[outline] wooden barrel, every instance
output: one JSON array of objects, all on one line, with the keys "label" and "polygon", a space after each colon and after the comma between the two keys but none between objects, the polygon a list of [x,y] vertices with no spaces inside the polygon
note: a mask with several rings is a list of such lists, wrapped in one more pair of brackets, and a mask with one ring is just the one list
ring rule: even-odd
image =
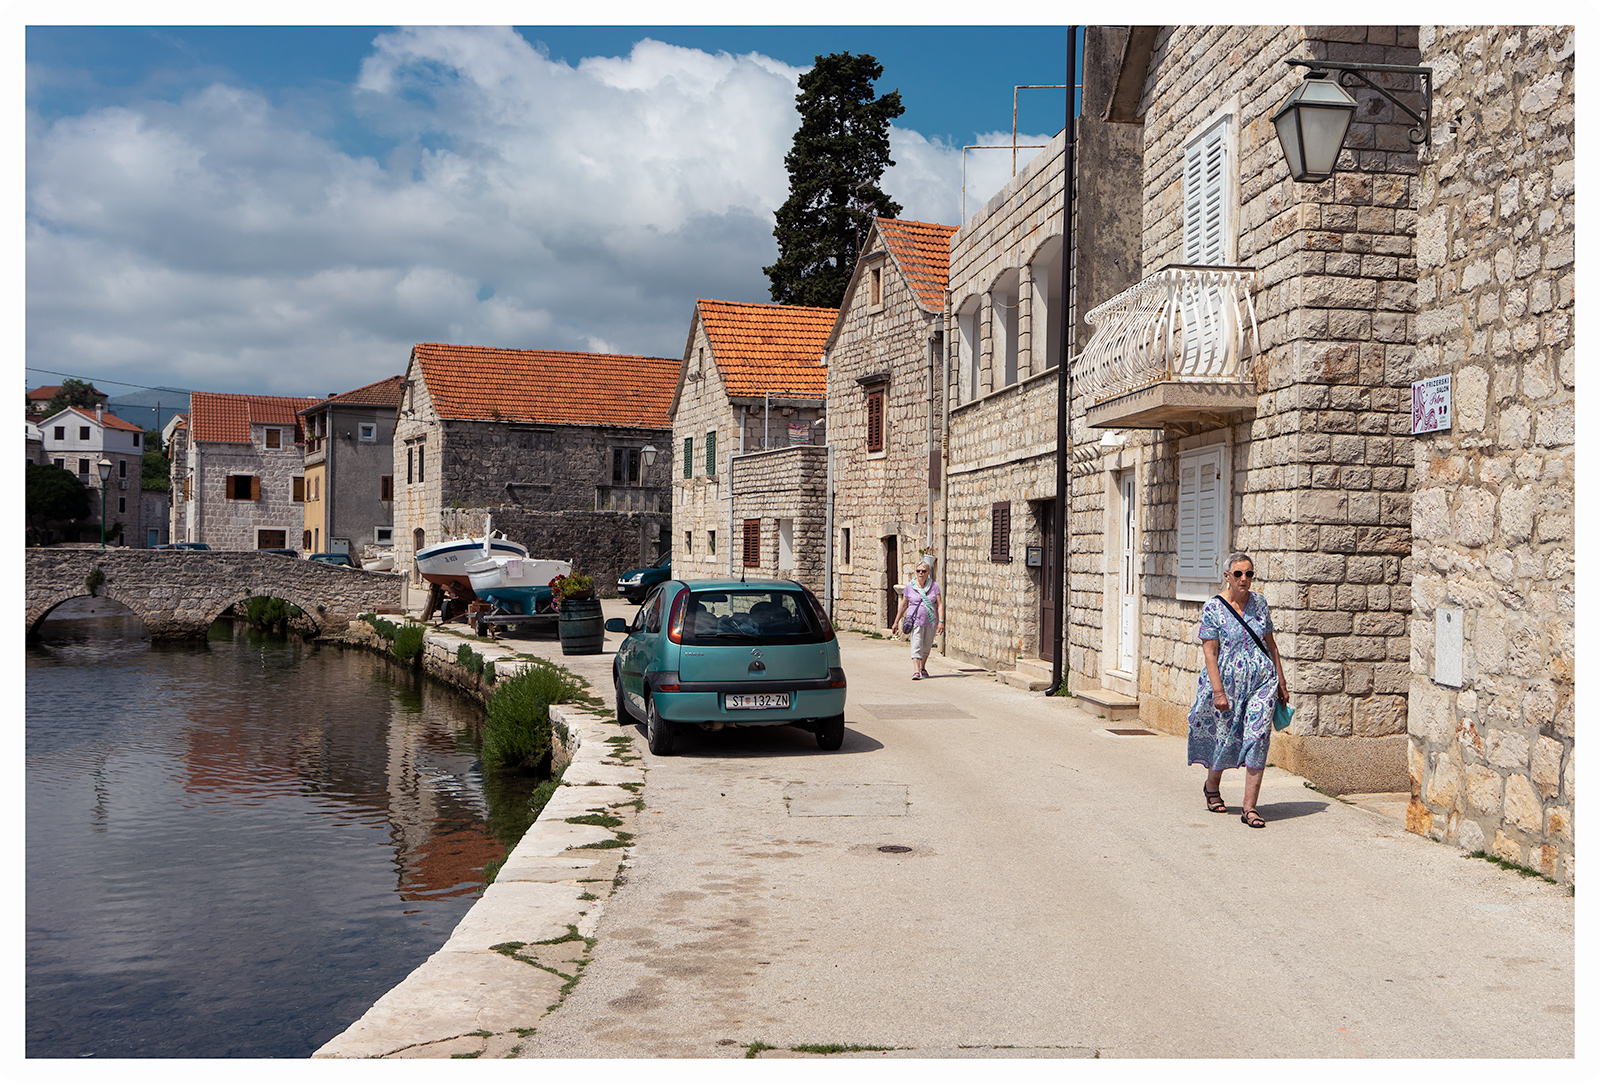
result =
[{"label": "wooden barrel", "polygon": [[604,621],[599,599],[568,599],[562,601],[559,616],[558,631],[564,655],[598,654],[602,652],[605,639]]}]

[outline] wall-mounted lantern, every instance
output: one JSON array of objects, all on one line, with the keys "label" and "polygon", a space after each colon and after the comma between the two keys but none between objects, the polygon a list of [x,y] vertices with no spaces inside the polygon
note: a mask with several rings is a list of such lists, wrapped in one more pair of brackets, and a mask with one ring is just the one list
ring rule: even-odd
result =
[{"label": "wall-mounted lantern", "polygon": [[[1357,104],[1344,88],[1362,84],[1377,92],[1416,122],[1407,137],[1413,145],[1431,145],[1432,88],[1430,68],[1416,66],[1377,64],[1358,64],[1330,61],[1290,59],[1285,63],[1308,69],[1305,81],[1294,89],[1272,117],[1293,181],[1317,184],[1332,177]],[[1420,76],[1424,98],[1423,110],[1420,115],[1368,76],[1381,73]],[[1338,72],[1337,82],[1329,75]]]}]

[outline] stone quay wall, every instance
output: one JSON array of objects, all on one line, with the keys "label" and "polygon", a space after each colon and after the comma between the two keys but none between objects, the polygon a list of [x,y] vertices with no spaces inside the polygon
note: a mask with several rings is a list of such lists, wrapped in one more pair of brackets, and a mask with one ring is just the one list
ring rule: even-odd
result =
[{"label": "stone quay wall", "polygon": [[[873,305],[865,274],[858,277],[854,292],[845,299],[842,322],[825,360],[828,368],[828,439],[835,455],[833,621],[842,628],[879,629],[887,627],[895,611],[885,612],[890,587],[906,583],[918,548],[931,543],[930,529],[942,510],[930,506],[930,450],[941,455],[939,431],[942,426],[942,313],[925,312],[877,232],[860,266],[882,268],[881,304]],[[884,394],[882,451],[867,451],[867,394],[881,388]],[[897,568],[886,567],[886,538],[896,538]],[[884,382],[862,385],[859,379],[886,376]],[[849,531],[848,560],[844,540]]]},{"label": "stone quay wall", "polygon": [[370,572],[253,551],[171,551],[38,548],[25,550],[26,630],[31,631],[53,608],[72,598],[91,595],[85,580],[95,568],[105,577],[95,593],[129,607],[144,623],[153,640],[203,636],[208,626],[230,607],[256,596],[278,597],[301,608],[320,633],[340,630],[362,612],[395,611],[401,603],[402,575]]},{"label": "stone quay wall", "polygon": [[[1415,564],[1412,587],[1409,747],[1413,800],[1408,820],[1412,830],[1574,881],[1575,601],[1575,282],[1574,31],[1572,27],[1424,27],[1419,32],[1424,64],[1434,67],[1439,118],[1422,178],[1418,234],[1417,378],[1452,375],[1454,427],[1417,439],[1417,489],[1412,506]],[[1460,681],[1440,670],[1440,614],[1458,621]]]},{"label": "stone quay wall", "polygon": [[486,515],[492,518],[492,530],[526,546],[532,558],[570,561],[574,571],[592,575],[598,592],[608,597],[615,594],[617,578],[622,572],[656,560],[658,543],[670,536],[671,518],[665,513],[530,510],[513,504],[444,510],[440,519],[445,538],[481,536]]},{"label": "stone quay wall", "polygon": [[[730,457],[729,464],[735,534],[729,545],[738,547],[735,559],[747,576],[793,578],[822,597],[826,568],[826,518],[827,446],[798,446]],[[760,519],[760,564],[752,567],[742,564],[744,519]],[[792,556],[787,565],[780,560],[780,520],[791,522]]]}]

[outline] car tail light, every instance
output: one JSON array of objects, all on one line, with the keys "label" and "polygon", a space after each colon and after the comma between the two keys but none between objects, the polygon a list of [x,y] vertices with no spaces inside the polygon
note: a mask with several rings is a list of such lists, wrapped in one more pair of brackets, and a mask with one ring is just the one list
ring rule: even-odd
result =
[{"label": "car tail light", "polygon": [[830,620],[820,602],[810,590],[803,585],[800,585],[801,592],[812,610],[822,630],[824,642],[835,639],[835,632]]},{"label": "car tail light", "polygon": [[673,643],[682,645],[683,627],[687,608],[686,604],[690,592],[687,587],[682,587],[674,597],[669,614],[668,629],[668,638]]},{"label": "car tail light", "polygon": [[658,692],[673,693],[681,691],[681,684],[659,684],[654,691]]},{"label": "car tail light", "polygon": [[837,689],[846,688],[847,685],[845,675],[842,669],[838,668],[830,668],[829,675],[829,687]]}]

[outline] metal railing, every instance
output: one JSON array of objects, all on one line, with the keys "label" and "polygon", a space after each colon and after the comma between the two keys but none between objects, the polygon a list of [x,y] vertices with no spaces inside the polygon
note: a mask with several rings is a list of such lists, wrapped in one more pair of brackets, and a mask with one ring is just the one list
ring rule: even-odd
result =
[{"label": "metal railing", "polygon": [[653,513],[660,512],[664,503],[662,490],[656,487],[596,485],[595,510],[600,511],[641,512]]},{"label": "metal railing", "polygon": [[1160,382],[1245,382],[1254,378],[1250,361],[1260,353],[1259,336],[1251,293],[1256,271],[1247,267],[1168,265],[1087,313],[1086,320],[1095,330],[1074,364],[1074,379],[1091,402],[1097,402]]}]

